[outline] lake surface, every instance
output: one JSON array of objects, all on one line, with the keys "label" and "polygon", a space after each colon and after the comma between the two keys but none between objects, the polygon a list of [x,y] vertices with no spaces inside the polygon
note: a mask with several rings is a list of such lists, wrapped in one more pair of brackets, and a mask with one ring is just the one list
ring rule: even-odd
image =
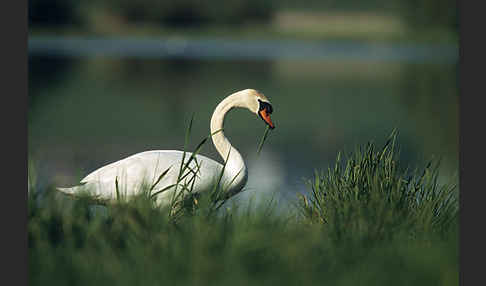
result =
[{"label": "lake surface", "polygon": [[[256,154],[258,144],[265,130],[265,125],[259,118],[245,110],[232,111],[225,122],[226,134],[246,160],[249,169],[248,194],[276,192],[285,198],[294,199],[296,192],[306,192],[304,178],[311,178],[315,169],[326,169],[333,164],[338,151],[352,151],[355,145],[372,141],[382,145],[394,127],[399,130],[399,142],[402,146],[401,159],[405,165],[416,166],[433,157],[443,157],[443,170],[445,179],[458,170],[458,118],[457,51],[455,47],[442,45],[368,44],[348,42],[321,42],[235,41],[220,39],[145,39],[123,38],[108,39],[86,38],[48,38],[30,37],[29,42],[29,90],[28,135],[29,158],[33,159],[43,186],[50,184],[67,186],[75,184],[88,173],[103,165],[141,151],[152,149],[183,149],[185,133],[191,114],[195,114],[190,150],[209,134],[209,122],[213,109],[225,96],[245,88],[257,88],[270,99],[274,107],[273,120],[276,126],[267,139],[260,156]],[[202,150],[203,154],[222,161],[209,141]]]}]

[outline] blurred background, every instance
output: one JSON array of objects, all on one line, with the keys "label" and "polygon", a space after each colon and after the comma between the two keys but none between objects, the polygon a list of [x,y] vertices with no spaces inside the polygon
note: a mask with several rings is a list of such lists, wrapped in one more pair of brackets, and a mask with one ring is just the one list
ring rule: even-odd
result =
[{"label": "blurred background", "polygon": [[[370,140],[382,144],[394,128],[398,128],[402,163],[415,167],[432,158],[441,157],[444,179],[456,174],[458,167],[458,22],[455,0],[288,1],[230,0],[225,1],[167,0],[85,0],[29,0],[29,68],[28,145],[29,159],[37,169],[39,186],[70,186],[98,167],[141,151],[153,149],[183,149],[185,131],[192,113],[196,113],[189,150],[209,134],[209,120],[214,108],[225,96],[245,88],[258,89],[270,99],[274,107],[273,120],[276,126],[267,139],[260,156],[255,152],[266,127],[259,118],[245,110],[234,110],[225,121],[226,134],[245,159],[250,172],[246,191],[239,199],[255,193],[277,193],[280,197],[294,200],[296,192],[306,192],[304,178],[311,178],[315,169],[324,170],[333,165],[338,151],[348,152]],[[211,143],[203,147],[202,154],[221,161]]]}]

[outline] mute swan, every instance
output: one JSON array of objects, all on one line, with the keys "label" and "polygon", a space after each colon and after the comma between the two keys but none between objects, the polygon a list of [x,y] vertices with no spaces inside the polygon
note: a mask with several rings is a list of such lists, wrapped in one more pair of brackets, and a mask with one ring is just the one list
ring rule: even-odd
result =
[{"label": "mute swan", "polygon": [[[134,195],[144,183],[150,186],[154,185],[152,193],[156,193],[162,190],[156,197],[157,204],[168,204],[175,191],[174,187],[177,182],[184,151],[172,150],[153,150],[138,153],[95,170],[80,181],[81,185],[68,188],[56,188],[61,192],[71,195],[75,195],[82,190],[88,190],[100,199],[107,200],[113,200],[120,194],[127,196]],[[210,124],[213,144],[226,164],[220,183],[227,190],[229,197],[240,192],[246,183],[248,175],[244,161],[241,155],[230,143],[222,131],[226,114],[235,107],[246,108],[260,117],[271,129],[275,127],[270,117],[273,109],[269,101],[264,95],[253,89],[246,89],[231,94],[219,103],[213,112]],[[193,192],[201,192],[211,189],[221,173],[223,165],[207,157],[196,154],[195,158],[200,168],[194,181]],[[189,165],[192,170],[197,169],[196,161],[192,160]],[[192,154],[186,151],[185,164]],[[159,175],[166,174],[157,182]],[[179,179],[179,184],[183,183]]]}]

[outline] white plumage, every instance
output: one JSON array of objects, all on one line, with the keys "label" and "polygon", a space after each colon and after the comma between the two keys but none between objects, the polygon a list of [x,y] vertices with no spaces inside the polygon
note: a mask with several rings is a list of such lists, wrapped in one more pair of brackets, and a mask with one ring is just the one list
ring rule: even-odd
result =
[{"label": "white plumage", "polygon": [[[136,194],[144,184],[149,187],[153,187],[153,193],[163,190],[156,198],[159,204],[167,204],[173,194],[178,179],[181,163],[183,156],[183,152],[178,150],[154,150],[138,153],[95,170],[80,181],[83,185],[76,186],[69,188],[56,188],[60,191],[67,194],[74,195],[83,190],[88,190],[99,198],[106,200],[114,200],[117,196],[117,187],[119,195],[128,196]],[[272,128],[274,128],[270,115],[272,108],[267,98],[255,90],[247,89],[232,94],[219,103],[213,113],[210,126],[213,143],[226,164],[223,176],[220,183],[227,191],[229,195],[233,195],[241,191],[247,180],[247,172],[245,163],[241,155],[230,143],[222,131],[225,115],[234,107],[246,108],[258,115]],[[199,164],[199,171],[196,175],[193,191],[198,192],[210,190],[214,185],[222,171],[223,165],[207,157],[198,154],[189,164],[190,169],[197,170]],[[179,181],[179,185],[190,180],[193,175],[188,175],[183,181]],[[192,153],[186,151],[185,162],[191,157]],[[158,177],[166,171],[168,172],[157,183]]]}]

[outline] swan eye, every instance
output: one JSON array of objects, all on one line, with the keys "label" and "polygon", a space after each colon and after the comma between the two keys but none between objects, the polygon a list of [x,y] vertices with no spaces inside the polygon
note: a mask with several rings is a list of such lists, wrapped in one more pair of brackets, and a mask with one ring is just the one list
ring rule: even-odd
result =
[{"label": "swan eye", "polygon": [[267,113],[271,114],[273,112],[273,108],[272,108],[271,104],[267,103],[269,102],[264,102],[259,99],[258,98],[259,104],[260,102],[259,111],[260,111],[264,109],[268,112]]},{"label": "swan eye", "polygon": [[267,113],[271,114],[273,111],[272,105],[268,104],[267,105],[266,110],[267,108]]}]

